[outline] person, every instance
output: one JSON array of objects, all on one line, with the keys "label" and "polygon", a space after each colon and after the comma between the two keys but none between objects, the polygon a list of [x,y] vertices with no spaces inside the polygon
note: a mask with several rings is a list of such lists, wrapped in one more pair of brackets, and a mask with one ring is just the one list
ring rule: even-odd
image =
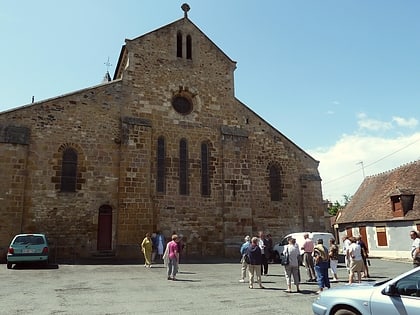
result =
[{"label": "person", "polygon": [[268,261],[267,257],[268,249],[268,242],[263,231],[260,231],[259,234],[259,242],[258,242],[261,252],[262,255],[261,260],[262,258],[261,265],[261,274],[267,276],[268,274]]},{"label": "person", "polygon": [[157,250],[155,244],[156,246],[156,233],[152,233],[151,237],[152,243],[152,260],[151,260],[153,264],[155,263],[155,259],[157,254]]},{"label": "person", "polygon": [[307,282],[316,282],[316,275],[314,267],[314,263],[312,254],[314,249],[314,245],[312,241],[309,237],[309,233],[305,233],[304,236],[304,240],[303,244],[301,248],[304,252],[303,257],[303,263],[305,266],[307,272],[308,278]]},{"label": "person", "polygon": [[247,253],[250,259],[250,263],[248,266],[249,284],[249,288],[253,290],[254,278],[255,273],[257,278],[257,284],[258,282],[260,288],[264,288],[262,284],[261,277],[261,272],[262,256],[261,249],[259,245],[259,240],[256,236],[251,239],[251,243],[247,250]]},{"label": "person", "polygon": [[145,258],[145,267],[150,268],[152,263],[152,242],[150,233],[146,233],[145,237],[142,242],[141,244],[141,248]]},{"label": "person", "polygon": [[296,243],[296,240],[291,237],[288,240],[288,245],[284,247],[283,255],[288,255],[289,259],[289,264],[284,266],[287,289],[285,292],[289,293],[293,292],[291,290],[292,275],[293,277],[293,281],[296,287],[297,292],[300,292],[299,286],[300,282],[299,266],[299,262],[300,250]]},{"label": "person", "polygon": [[352,284],[354,281],[354,275],[357,274],[357,282],[360,283],[361,281],[361,274],[364,268],[362,256],[362,252],[361,247],[357,242],[356,238],[352,236],[349,240],[351,241],[350,246],[349,246],[347,251],[349,256],[350,264],[349,282],[347,283]]},{"label": "person", "polygon": [[247,250],[250,245],[250,237],[248,234],[244,239],[245,242],[241,245],[240,251],[241,255],[241,279],[238,281],[242,283],[245,282],[246,274],[248,266],[248,264],[245,260],[244,257],[247,252]]},{"label": "person", "polygon": [[266,238],[267,242],[267,249],[266,256],[269,264],[274,262],[274,256],[275,256],[273,248],[273,241],[272,236],[271,234],[267,234]]},{"label": "person", "polygon": [[350,272],[350,259],[348,251],[349,247],[351,243],[350,239],[346,234],[343,238],[343,252],[345,261],[345,265],[348,272],[349,274]]},{"label": "person", "polygon": [[155,249],[158,259],[162,259],[165,247],[165,239],[163,235],[162,235],[160,231],[157,231],[154,240],[154,245]]},{"label": "person", "polygon": [[363,269],[363,278],[370,278],[368,266],[368,260],[367,262],[369,252],[367,246],[361,237],[362,236],[358,236],[356,239],[358,244],[360,245],[362,253]]},{"label": "person", "polygon": [[[178,247],[179,258],[178,261],[178,267],[179,269],[179,264],[181,259],[181,255],[184,248],[183,237],[182,233],[181,235],[180,233],[178,237],[178,243],[177,241]],[[178,232],[174,231],[173,230],[172,235],[177,235],[177,233]]]},{"label": "person", "polygon": [[414,268],[420,266],[420,237],[418,232],[414,230],[413,230],[411,231],[410,232],[410,237],[413,241],[411,251],[411,256],[413,260],[413,266]]},{"label": "person", "polygon": [[167,267],[167,280],[171,280],[175,281],[176,280],[176,276],[178,272],[179,257],[178,244],[179,240],[178,235],[174,234],[173,234],[171,238],[172,239],[171,241],[167,243],[165,251],[163,255],[163,259],[165,264]]},{"label": "person", "polygon": [[317,280],[319,289],[317,292],[318,294],[324,290],[324,288],[330,288],[330,283],[328,273],[328,267],[329,263],[328,252],[327,248],[323,244],[323,240],[318,238],[317,244],[314,248],[313,254],[315,265],[315,269],[317,276]]},{"label": "person", "polygon": [[329,241],[329,249],[328,253],[330,264],[331,272],[333,276],[333,277],[332,281],[338,281],[337,270],[338,266],[338,262],[339,250],[334,238],[331,238]]}]

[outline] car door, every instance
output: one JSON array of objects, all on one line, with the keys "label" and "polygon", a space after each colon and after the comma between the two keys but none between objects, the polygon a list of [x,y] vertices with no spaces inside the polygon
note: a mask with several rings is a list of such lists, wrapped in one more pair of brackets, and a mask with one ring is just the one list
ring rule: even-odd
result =
[{"label": "car door", "polygon": [[394,314],[403,315],[416,315],[420,314],[420,268],[419,270],[397,280],[391,281],[384,286],[377,288],[372,296],[370,306],[372,315]]}]

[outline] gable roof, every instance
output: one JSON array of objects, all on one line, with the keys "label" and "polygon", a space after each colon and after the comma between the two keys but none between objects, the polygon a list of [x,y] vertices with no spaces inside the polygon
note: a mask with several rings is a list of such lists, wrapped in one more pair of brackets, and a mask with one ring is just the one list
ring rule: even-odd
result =
[{"label": "gable roof", "polygon": [[[401,166],[393,170],[373,176],[366,177],[347,206],[337,214],[336,224],[363,222],[399,221],[420,220],[420,160]],[[404,217],[394,217],[392,207],[391,196],[408,194],[415,194],[414,200],[413,209],[408,211]]]},{"label": "gable roof", "polygon": [[[236,61],[233,60],[221,49],[198,27],[186,16],[173,22],[158,28],[154,30],[139,36],[133,39],[126,39],[125,42],[133,41],[144,38],[153,33],[157,33],[164,29],[172,27],[178,25],[182,25],[183,23],[187,23],[191,25],[195,29],[213,46],[225,57],[228,62],[232,63],[233,66],[236,67]],[[120,55],[115,70],[113,78],[114,80],[120,78],[122,74],[125,63],[124,61],[127,56],[127,50],[126,45],[123,45],[121,49]]]}]

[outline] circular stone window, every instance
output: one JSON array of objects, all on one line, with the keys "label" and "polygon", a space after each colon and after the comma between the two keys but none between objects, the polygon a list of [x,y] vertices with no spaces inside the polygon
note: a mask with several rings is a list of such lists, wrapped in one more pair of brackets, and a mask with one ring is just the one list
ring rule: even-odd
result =
[{"label": "circular stone window", "polygon": [[175,96],[172,101],[172,105],[175,110],[179,113],[184,115],[189,114],[192,110],[192,105],[191,101],[187,98],[183,96]]}]

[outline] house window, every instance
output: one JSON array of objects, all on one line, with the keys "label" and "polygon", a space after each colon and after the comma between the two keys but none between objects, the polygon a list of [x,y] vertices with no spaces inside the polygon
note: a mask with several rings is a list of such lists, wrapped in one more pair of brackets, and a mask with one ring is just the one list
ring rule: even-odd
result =
[{"label": "house window", "polygon": [[206,143],[202,143],[201,146],[201,194],[205,196],[209,196],[210,194],[210,189],[209,168],[209,157],[208,144]]},{"label": "house window", "polygon": [[271,201],[280,201],[281,199],[281,179],[280,172],[277,166],[273,165],[272,164],[269,168],[269,181]]},{"label": "house window", "polygon": [[188,193],[188,159],[187,142],[184,138],[180,141],[179,154],[179,190],[181,195],[187,195]]},{"label": "house window", "polygon": [[377,226],[376,228],[377,240],[378,246],[388,246],[386,230],[386,227],[384,226]]},{"label": "house window", "polygon": [[190,35],[189,34],[186,38],[186,58],[191,60],[192,58],[192,40]]},{"label": "house window", "polygon": [[177,34],[177,57],[182,58],[182,34],[183,33],[179,32]]},{"label": "house window", "polygon": [[157,175],[156,188],[157,192],[164,192],[165,190],[165,141],[163,137],[159,137],[158,139],[157,148]]},{"label": "house window", "polygon": [[77,164],[78,156],[75,150],[71,148],[67,148],[67,149],[63,151],[62,159],[61,178],[61,192],[76,192],[77,172]]}]

